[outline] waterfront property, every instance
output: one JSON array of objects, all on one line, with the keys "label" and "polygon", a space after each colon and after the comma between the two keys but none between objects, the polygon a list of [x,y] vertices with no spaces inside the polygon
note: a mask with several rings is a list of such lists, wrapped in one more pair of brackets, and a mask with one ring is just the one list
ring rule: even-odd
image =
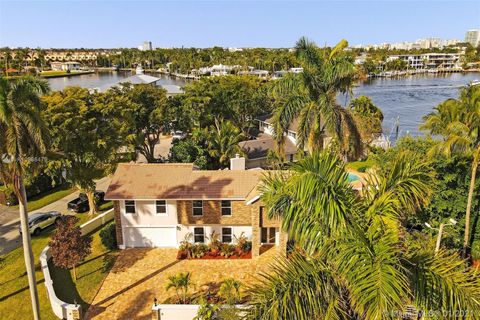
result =
[{"label": "waterfront property", "polygon": [[461,69],[460,58],[460,54],[454,53],[426,53],[422,54],[416,54],[394,55],[388,57],[386,62],[394,60],[399,59],[405,62],[409,68],[414,69],[450,69],[457,68]]},{"label": "waterfront property", "polygon": [[242,235],[252,242],[252,257],[259,256],[262,246],[276,246],[284,254],[286,249],[286,234],[280,231],[280,221],[267,219],[265,208],[261,202],[258,187],[263,174],[260,170],[245,170],[245,158],[233,158],[231,162],[231,170],[221,170],[215,171],[195,170],[193,164],[119,164],[104,198],[114,201],[117,240],[120,248],[137,247],[150,247],[177,248],[190,233],[195,243],[207,243],[210,235],[214,232],[219,235],[222,243],[235,243]]},{"label": "waterfront property", "polygon": [[81,70],[81,64],[78,62],[72,61],[68,61],[70,62],[53,62],[49,65],[51,65],[51,69],[55,71],[74,71]]}]

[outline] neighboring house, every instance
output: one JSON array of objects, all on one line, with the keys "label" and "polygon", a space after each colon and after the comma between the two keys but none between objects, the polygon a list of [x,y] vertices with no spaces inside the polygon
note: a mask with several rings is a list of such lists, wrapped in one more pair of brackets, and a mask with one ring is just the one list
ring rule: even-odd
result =
[{"label": "neighboring house", "polygon": [[[268,166],[268,155],[270,151],[276,151],[276,143],[274,137],[274,133],[273,120],[271,115],[266,115],[257,118],[260,133],[256,139],[239,142],[239,145],[247,158],[246,163],[246,169],[255,168],[259,168]],[[293,121],[285,135],[283,147],[286,161],[292,162],[297,160],[296,156],[298,152],[297,143],[297,137],[298,121]]]},{"label": "neighboring house", "polygon": [[184,91],[181,86],[176,85],[167,84],[163,85],[160,85],[161,87],[167,91],[167,97],[172,97],[184,93]]},{"label": "neighboring house", "polygon": [[114,201],[117,240],[120,248],[135,247],[156,247],[177,248],[188,233],[192,233],[196,243],[208,243],[208,237],[214,231],[220,235],[222,243],[234,243],[243,233],[252,243],[252,256],[260,255],[260,247],[276,245],[284,253],[286,249],[286,234],[280,231],[280,222],[268,219],[258,189],[262,176],[262,170],[245,170],[245,158],[232,158],[231,163],[232,170],[221,170],[215,171],[195,170],[193,164],[119,164],[104,198]]},{"label": "neighboring house", "polygon": [[81,70],[81,64],[78,62],[53,62],[49,65],[51,65],[51,69],[57,71],[74,71]]},{"label": "neighboring house", "polygon": [[97,89],[101,92],[107,91],[109,89],[113,87],[120,86],[120,84],[125,83],[129,83],[133,85],[139,84],[143,84],[156,85],[160,78],[159,78],[144,74],[144,70],[140,64],[136,69],[136,74],[126,78],[122,79],[121,80],[117,82],[112,84],[108,84]]}]

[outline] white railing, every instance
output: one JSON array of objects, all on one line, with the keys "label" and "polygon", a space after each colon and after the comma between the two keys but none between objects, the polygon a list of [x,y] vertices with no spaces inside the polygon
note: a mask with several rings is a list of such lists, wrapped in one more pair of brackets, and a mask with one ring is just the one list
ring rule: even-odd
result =
[{"label": "white railing", "polygon": [[[40,261],[45,281],[45,284],[52,309],[54,313],[58,318],[63,319],[68,319],[73,310],[79,308],[73,304],[70,304],[59,299],[56,295],[48,266],[48,261],[50,258],[50,247],[46,246],[40,255]],[[115,210],[111,209],[106,212],[88,221],[80,226],[83,235],[87,234],[91,232],[97,228],[113,220]]]}]

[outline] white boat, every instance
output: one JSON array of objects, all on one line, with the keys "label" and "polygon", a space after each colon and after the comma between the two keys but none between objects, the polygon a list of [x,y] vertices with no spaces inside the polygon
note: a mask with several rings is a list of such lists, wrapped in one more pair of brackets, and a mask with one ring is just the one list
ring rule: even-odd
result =
[{"label": "white boat", "polygon": [[480,81],[477,79],[475,79],[471,81],[467,86],[475,86],[480,85]]}]

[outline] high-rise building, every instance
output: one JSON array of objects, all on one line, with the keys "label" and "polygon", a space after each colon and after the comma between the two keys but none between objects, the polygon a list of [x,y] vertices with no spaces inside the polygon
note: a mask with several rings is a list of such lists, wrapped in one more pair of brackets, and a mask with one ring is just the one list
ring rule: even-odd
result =
[{"label": "high-rise building", "polygon": [[470,43],[472,46],[477,47],[480,43],[480,30],[478,29],[471,29],[466,32],[465,38],[465,42]]},{"label": "high-rise building", "polygon": [[139,50],[144,51],[148,51],[153,50],[152,43],[153,42],[148,41],[144,41],[143,44],[138,47]]}]

